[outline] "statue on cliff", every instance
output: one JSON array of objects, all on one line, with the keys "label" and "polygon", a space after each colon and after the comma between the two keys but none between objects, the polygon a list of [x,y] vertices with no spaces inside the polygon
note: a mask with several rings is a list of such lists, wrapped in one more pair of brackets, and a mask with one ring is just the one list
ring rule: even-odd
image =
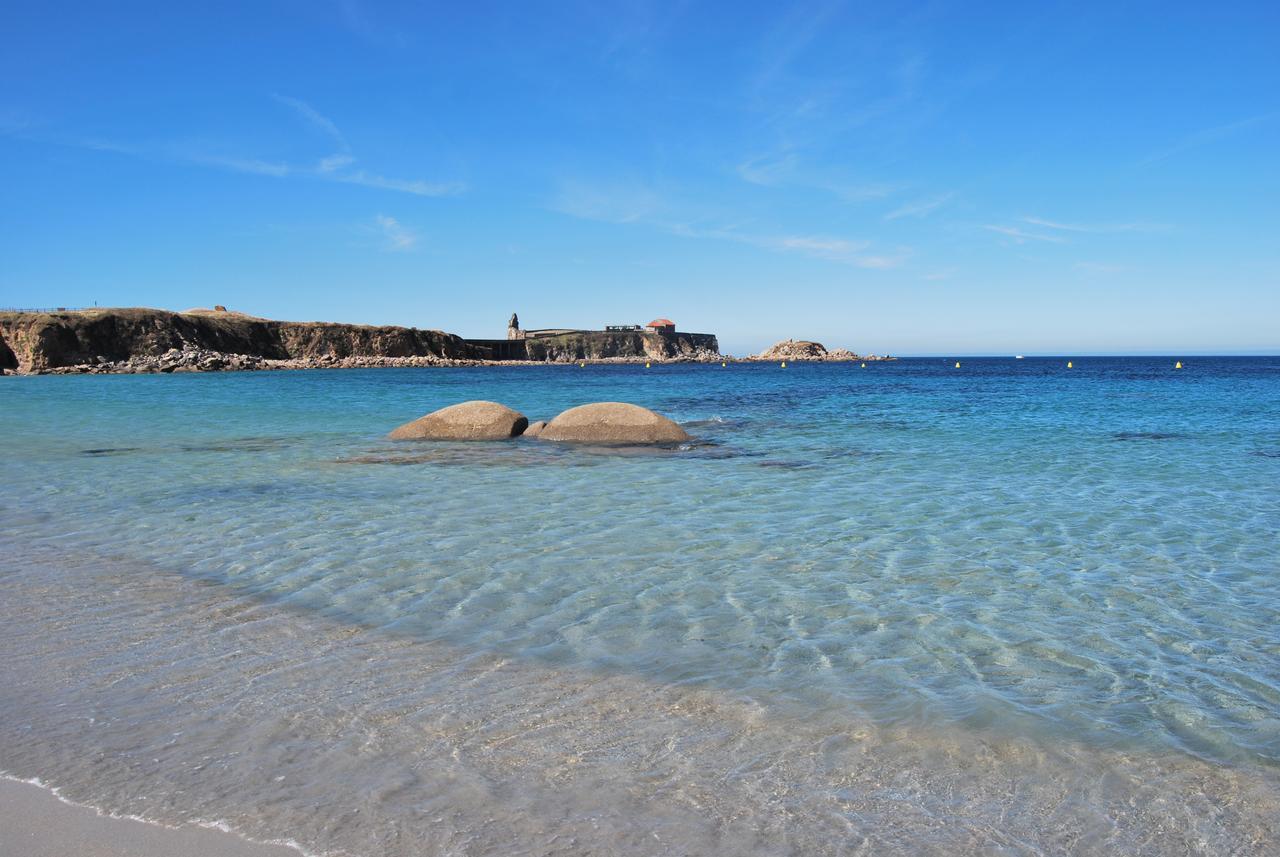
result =
[{"label": "statue on cliff", "polygon": [[524,332],[520,329],[519,324],[518,315],[513,313],[508,323],[507,336],[507,340],[520,340],[525,338]]}]

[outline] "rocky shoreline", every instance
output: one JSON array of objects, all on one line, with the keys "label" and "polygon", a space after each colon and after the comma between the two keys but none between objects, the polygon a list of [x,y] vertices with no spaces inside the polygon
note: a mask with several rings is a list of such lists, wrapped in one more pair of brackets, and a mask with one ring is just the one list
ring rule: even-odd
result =
[{"label": "rocky shoreline", "polygon": [[[279,359],[262,358],[257,356],[188,348],[169,350],[161,354],[136,356],[123,361],[104,361],[37,369],[26,372],[0,368],[0,375],[84,375],[163,374],[232,371],[293,371],[327,369],[430,368],[495,366],[551,366],[612,365],[738,364],[771,362],[779,358],[754,355],[745,357],[717,354],[703,354],[671,358],[619,357],[580,360],[516,361],[501,361],[420,355],[403,357],[371,356],[332,356]],[[806,356],[780,358],[793,362],[870,362],[893,361],[895,357],[870,355],[860,356],[839,348],[820,357]]]}]

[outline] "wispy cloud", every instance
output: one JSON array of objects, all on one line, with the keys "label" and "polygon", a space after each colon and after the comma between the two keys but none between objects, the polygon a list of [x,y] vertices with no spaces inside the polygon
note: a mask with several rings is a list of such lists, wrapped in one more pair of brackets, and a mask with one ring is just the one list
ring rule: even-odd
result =
[{"label": "wispy cloud", "polygon": [[357,160],[346,137],[336,124],[303,100],[275,94],[275,100],[288,107],[310,125],[322,132],[333,144],[335,151],[319,158],[314,164],[300,164],[227,153],[225,145],[219,146],[205,141],[187,140],[142,144],[97,138],[56,136],[48,134],[33,134],[24,127],[0,126],[0,134],[60,145],[118,154],[148,160],[187,164],[232,172],[280,178],[310,178],[420,196],[439,197],[461,194],[467,186],[461,181],[445,182],[395,178],[353,167]]},{"label": "wispy cloud", "polygon": [[756,185],[771,187],[781,184],[796,171],[797,157],[793,152],[783,152],[770,155],[761,155],[748,158],[737,165],[736,171],[743,180]]},{"label": "wispy cloud", "polygon": [[1054,243],[1064,243],[1065,239],[1061,236],[1028,232],[1018,227],[993,224],[984,224],[982,228],[1002,235],[1013,240],[1015,243],[1022,244],[1028,241],[1040,241]]},{"label": "wispy cloud", "polygon": [[395,252],[403,252],[411,250],[417,245],[419,237],[415,232],[401,224],[396,218],[384,214],[380,214],[374,219],[385,240],[384,249]]},{"label": "wispy cloud", "polygon": [[764,89],[772,87],[796,59],[802,55],[823,32],[830,18],[841,10],[843,2],[836,0],[818,6],[794,10],[770,28],[770,37],[767,48],[752,82],[755,88]]},{"label": "wispy cloud", "polygon": [[910,248],[898,248],[893,254],[863,255],[853,259],[853,264],[859,267],[880,270],[886,270],[899,267],[910,257],[911,253]]},{"label": "wispy cloud", "polygon": [[689,207],[673,203],[656,189],[639,183],[601,184],[573,181],[565,183],[550,205],[553,210],[582,219],[618,224],[639,225],[687,238],[726,241],[749,245],[774,252],[796,254],[869,269],[887,269],[902,264],[911,252],[906,248],[899,248],[890,253],[872,253],[872,241],[820,234],[770,234],[743,228],[740,224],[724,223],[723,219],[705,216],[688,217]]},{"label": "wispy cloud", "polygon": [[735,227],[715,229],[689,229],[671,230],[689,237],[711,238],[750,245],[774,252],[795,254],[868,269],[885,269],[897,266],[905,260],[907,253],[901,252],[894,255],[877,255],[866,252],[873,246],[871,241],[835,237],[826,235],[796,235],[786,234],[774,235],[743,231]]},{"label": "wispy cloud", "polygon": [[238,172],[282,178],[294,172],[290,165],[249,158],[239,158],[205,154],[193,151],[175,154],[174,160],[184,160],[193,164]]},{"label": "wispy cloud", "polygon": [[796,153],[785,149],[778,152],[750,157],[736,165],[736,173],[746,182],[764,187],[792,187],[816,190],[830,194],[846,202],[856,203],[884,198],[896,192],[900,187],[891,183],[863,180],[856,176],[842,175],[835,171],[807,168]]},{"label": "wispy cloud", "polygon": [[1168,225],[1141,222],[1099,223],[1088,224],[1080,223],[1067,223],[1034,216],[1020,217],[1015,224],[985,224],[982,228],[1003,235],[1019,244],[1034,241],[1053,243],[1069,243],[1068,235],[1124,233],[1131,232],[1155,232],[1168,229]]},{"label": "wispy cloud", "polygon": [[349,153],[351,148],[346,138],[333,122],[321,114],[305,101],[292,97],[275,94],[272,96],[279,102],[291,108],[304,119],[330,137],[341,153]]},{"label": "wispy cloud", "polygon": [[553,210],[582,219],[616,223],[630,223],[642,221],[661,222],[666,213],[664,203],[658,192],[640,183],[627,181],[603,183],[595,183],[572,180],[562,183],[559,191],[550,206]]},{"label": "wispy cloud", "polygon": [[1075,263],[1074,268],[1087,273],[1100,274],[1114,274],[1127,272],[1135,270],[1132,266],[1116,264],[1083,261]]},{"label": "wispy cloud", "polygon": [[355,0],[336,0],[335,4],[340,21],[346,29],[368,43],[384,47],[403,48],[407,46],[409,41],[404,32],[399,29],[375,20],[367,11],[364,4]]},{"label": "wispy cloud", "polygon": [[435,183],[418,180],[406,180],[389,178],[359,170],[353,172],[333,175],[332,180],[340,182],[354,184],[377,189],[388,190],[430,197],[451,196],[465,192],[466,186],[463,182]]},{"label": "wispy cloud", "polygon": [[845,257],[865,249],[870,243],[866,241],[853,241],[828,237],[816,236],[792,236],[779,239],[775,242],[783,249],[793,250],[827,256]]},{"label": "wispy cloud", "polygon": [[1144,166],[1159,162],[1186,151],[1222,140],[1271,120],[1280,114],[1276,112],[1270,112],[1249,117],[1232,122],[1204,129],[1191,134],[1169,147],[1155,152],[1142,159],[1139,163]]},{"label": "wispy cloud", "polygon": [[1020,220],[1028,224],[1060,231],[1083,233],[1155,232],[1167,229],[1167,225],[1162,224],[1139,222],[1117,223],[1085,224],[1076,223],[1072,224],[1053,221],[1037,217],[1025,217]]},{"label": "wispy cloud", "polygon": [[923,218],[945,205],[954,197],[954,193],[947,193],[932,198],[906,203],[884,215],[883,219],[889,221],[905,217]]}]

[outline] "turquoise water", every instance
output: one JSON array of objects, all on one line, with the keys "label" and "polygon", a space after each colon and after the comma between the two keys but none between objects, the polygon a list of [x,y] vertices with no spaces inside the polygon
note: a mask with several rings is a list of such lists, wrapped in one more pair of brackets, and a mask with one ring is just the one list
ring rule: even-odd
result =
[{"label": "turquoise water", "polygon": [[[94,606],[162,573],[204,597],[276,612],[282,627],[318,622],[383,644],[493,659],[535,675],[701,694],[748,708],[784,732],[819,722],[891,734],[1054,747],[1243,773],[1272,788],[1280,744],[1280,358],[1192,359],[1178,372],[1166,358],[1085,359],[1011,359],[812,365],[522,367],[147,376],[6,378],[0,385],[5,573],[29,611],[63,557],[98,558],[109,571],[77,571],[85,602],[72,598],[51,616],[90,621],[107,637],[117,630]],[[473,398],[498,400],[537,420],[590,400],[629,400],[672,416],[696,438],[686,449],[640,452],[567,448],[524,439],[500,444],[395,444],[382,438],[394,426],[444,405]],[[133,708],[136,699],[94,697],[134,729],[175,715]],[[28,777],[72,769],[28,753],[0,763]],[[431,689],[398,688],[400,701],[454,692],[445,681]],[[55,704],[75,706],[77,695],[63,687]],[[25,644],[10,636],[5,653],[17,654]],[[19,720],[10,697],[4,720]]]}]

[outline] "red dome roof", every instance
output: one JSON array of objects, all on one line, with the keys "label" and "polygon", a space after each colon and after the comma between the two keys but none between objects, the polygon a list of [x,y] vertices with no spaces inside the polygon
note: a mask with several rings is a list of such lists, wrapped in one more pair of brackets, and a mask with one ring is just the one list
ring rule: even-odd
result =
[{"label": "red dome roof", "polygon": [[660,327],[667,326],[674,327],[675,323],[668,319],[660,318],[650,322],[645,326],[650,327]]}]

